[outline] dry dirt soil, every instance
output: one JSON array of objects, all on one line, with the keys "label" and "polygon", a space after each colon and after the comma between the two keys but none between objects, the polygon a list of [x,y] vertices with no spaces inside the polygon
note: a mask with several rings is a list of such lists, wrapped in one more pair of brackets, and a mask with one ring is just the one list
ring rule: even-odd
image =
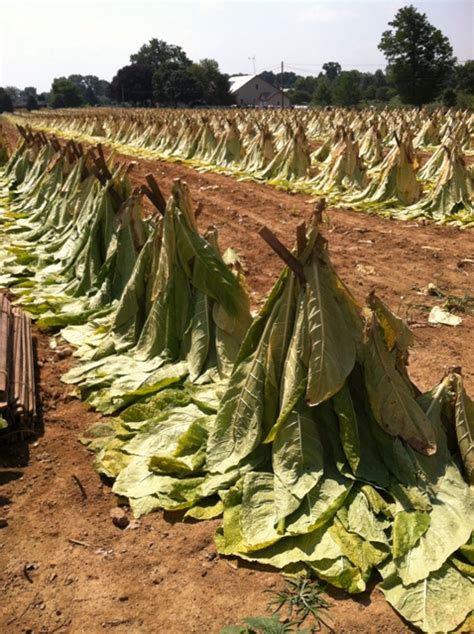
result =
[{"label": "dry dirt soil", "polygon": [[[50,349],[48,336],[36,330],[39,379],[43,413],[43,428],[37,438],[0,448],[0,552],[0,631],[8,633],[98,632],[135,633],[218,633],[224,625],[238,622],[247,615],[265,614],[270,593],[285,585],[277,571],[217,556],[212,537],[219,520],[192,524],[175,514],[155,513],[120,529],[113,524],[109,513],[118,503],[108,484],[95,473],[92,458],[76,437],[100,417],[69,394],[69,388],[60,383],[60,376],[73,364],[71,358]],[[338,273],[361,302],[373,288],[398,314],[408,319],[417,338],[410,356],[410,376],[422,390],[438,382],[449,366],[462,366],[467,390],[474,394],[474,315],[464,312],[462,325],[454,327],[427,324],[429,308],[443,301],[421,292],[431,282],[448,296],[474,295],[474,244],[472,232],[420,223],[402,223],[346,210],[329,208],[323,228]],[[195,202],[204,204],[198,223],[203,230],[212,223],[218,228],[222,247],[233,246],[243,260],[254,307],[258,309],[283,265],[258,235],[259,228],[266,224],[288,247],[292,245],[297,224],[311,215],[313,203],[308,196],[280,192],[264,185],[237,181],[228,177],[198,172],[180,164],[141,160],[133,167],[132,178],[139,185],[150,171],[168,195],[175,177],[187,181]],[[386,602],[374,582],[366,593],[353,597],[337,590],[329,590],[330,620],[336,632],[412,632]],[[4,122],[10,143],[16,142],[16,131]],[[117,154],[117,160],[128,161],[132,158]]]}]

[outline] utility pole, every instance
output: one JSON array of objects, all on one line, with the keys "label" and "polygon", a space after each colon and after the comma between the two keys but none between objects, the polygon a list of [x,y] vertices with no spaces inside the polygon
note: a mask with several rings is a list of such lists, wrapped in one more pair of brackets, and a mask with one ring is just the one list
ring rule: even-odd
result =
[{"label": "utility pole", "polygon": [[285,108],[284,107],[284,98],[283,79],[284,67],[284,63],[282,60],[281,65],[281,69],[280,84],[281,104],[281,109]]}]

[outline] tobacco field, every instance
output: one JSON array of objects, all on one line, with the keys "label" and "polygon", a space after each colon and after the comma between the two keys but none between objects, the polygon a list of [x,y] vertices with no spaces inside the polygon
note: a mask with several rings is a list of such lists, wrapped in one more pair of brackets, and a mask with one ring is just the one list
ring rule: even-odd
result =
[{"label": "tobacco field", "polygon": [[[345,596],[367,592],[374,584],[401,619],[386,626],[386,631],[471,631],[474,596],[474,436],[473,365],[461,368],[452,348],[471,354],[473,337],[472,267],[474,115],[460,110],[385,110],[219,111],[93,109],[7,116],[0,139],[0,287],[35,322],[34,331],[53,350],[71,350],[66,366],[60,363],[62,388],[96,414],[71,432],[86,449],[91,481],[102,479],[135,519],[151,527],[159,513],[169,514],[186,529],[208,524],[215,528],[214,543],[218,560],[243,562],[254,571],[278,570],[295,578],[309,573]],[[433,283],[432,271],[418,274],[418,297],[447,298],[436,322],[425,312],[410,321],[391,295],[400,253],[413,277],[411,291],[426,252],[447,247],[433,271],[451,271],[453,251],[464,291]],[[230,189],[229,205],[218,209],[207,227],[202,222],[218,189]],[[232,203],[242,193],[252,217],[240,216],[234,230]],[[342,248],[337,231],[346,217],[357,224],[358,237],[351,232]],[[183,171],[163,185],[160,172],[139,168],[144,163]],[[345,268],[353,247],[364,261],[348,280]],[[412,377],[411,355],[422,340],[425,354],[416,370],[420,383]],[[282,224],[278,228],[259,206],[260,190]],[[6,448],[15,429],[5,418],[0,442]],[[252,233],[267,255],[246,244],[240,232]],[[442,371],[422,364],[426,357],[434,364],[443,349]],[[381,228],[377,246],[364,236],[376,226]],[[129,631],[145,631],[149,626],[124,622]],[[350,617],[334,631],[350,631]],[[212,632],[224,624],[217,619],[206,627]],[[408,239],[424,238],[409,252]]]}]

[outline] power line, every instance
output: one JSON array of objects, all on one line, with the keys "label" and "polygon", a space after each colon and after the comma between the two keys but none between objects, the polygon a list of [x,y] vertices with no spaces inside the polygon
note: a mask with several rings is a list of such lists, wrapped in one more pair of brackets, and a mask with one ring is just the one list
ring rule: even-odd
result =
[{"label": "power line", "polygon": [[[380,63],[356,63],[352,62],[350,63],[336,62],[343,66],[349,66],[353,67],[358,66],[376,66],[380,67],[381,66],[386,65],[386,63],[378,62]],[[322,67],[324,63],[328,63],[328,59],[327,61],[315,63],[297,63],[287,62],[288,65],[303,67],[309,66],[312,67]]]},{"label": "power line", "polygon": [[[307,72],[314,68],[322,69],[323,65],[327,63],[327,62],[313,63],[299,63],[285,62],[285,68],[287,71],[291,71],[299,73],[303,72]],[[382,69],[388,65],[388,63],[345,63],[338,62],[342,68],[347,67],[351,70],[356,70],[360,67],[375,67],[378,69]],[[280,65],[276,65],[265,69],[266,72],[272,72],[280,69]],[[462,64],[471,60],[466,59],[464,60],[458,60],[457,63]]]}]

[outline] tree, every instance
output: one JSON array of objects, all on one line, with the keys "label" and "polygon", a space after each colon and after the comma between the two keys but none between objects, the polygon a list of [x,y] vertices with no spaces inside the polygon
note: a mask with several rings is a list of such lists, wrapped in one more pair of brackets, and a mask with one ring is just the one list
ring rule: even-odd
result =
[{"label": "tree", "polygon": [[[159,83],[173,71],[189,69],[191,62],[181,47],[169,44],[153,37],[149,42],[141,47],[138,52],[130,56],[131,64],[119,69],[112,81],[110,93],[119,102],[130,102],[141,106],[151,105],[154,95],[154,86],[159,90]],[[182,75],[175,78],[175,83],[181,84],[181,90],[187,91],[182,87],[186,83],[186,77]],[[158,71],[162,72],[161,78],[154,82],[153,77]],[[161,98],[165,98],[165,93],[159,93]],[[168,87],[170,91],[174,94],[172,88]],[[170,96],[165,99],[171,100]]]},{"label": "tree", "polygon": [[75,107],[83,105],[84,101],[77,85],[64,77],[60,77],[53,80],[50,96],[50,104],[52,108],[69,107]]},{"label": "tree", "polygon": [[127,102],[139,105],[150,105],[153,99],[152,86],[153,71],[150,67],[135,63],[120,68],[114,77],[111,82],[110,91],[112,98],[121,103]]},{"label": "tree", "polygon": [[443,93],[442,98],[443,104],[447,107],[452,107],[456,106],[457,102],[457,95],[455,90],[451,88],[447,88]]},{"label": "tree", "polygon": [[37,94],[37,90],[35,87],[29,86],[31,87],[25,87],[22,92],[23,92],[24,97],[27,99],[31,96],[35,98],[39,97],[38,96]]},{"label": "tree", "polygon": [[13,112],[14,109],[12,100],[10,96],[4,88],[0,88],[0,113],[5,112]]},{"label": "tree", "polygon": [[310,103],[312,97],[311,93],[303,89],[292,89],[288,95],[292,104],[297,105],[305,105]]},{"label": "tree", "polygon": [[78,88],[85,103],[93,105],[103,102],[107,95],[109,88],[109,82],[100,79],[96,76],[92,75],[88,75],[84,76],[79,74],[72,74],[67,79],[75,84]]},{"label": "tree", "polygon": [[273,71],[262,71],[259,75],[262,79],[266,81],[274,87],[277,88],[278,86],[278,82],[277,77]]},{"label": "tree", "polygon": [[456,86],[457,90],[469,94],[474,95],[474,60],[468,60],[462,65],[457,66],[456,71],[456,80],[457,78]]},{"label": "tree", "polygon": [[163,63],[170,62],[175,62],[179,65],[184,66],[189,66],[191,62],[182,48],[178,46],[169,44],[153,37],[148,43],[143,45],[136,54],[131,55],[130,60],[132,63],[151,68],[154,71],[158,70]]},{"label": "tree", "polygon": [[396,88],[403,103],[418,105],[429,102],[441,93],[446,81],[453,72],[455,61],[451,45],[447,37],[443,35],[441,31],[429,23],[426,14],[421,13],[411,5],[400,9],[389,24],[393,29],[386,30],[382,35],[378,48],[383,52],[388,62],[388,74],[391,81]]},{"label": "tree", "polygon": [[22,91],[18,88],[14,86],[6,86],[4,90],[7,93],[11,100],[14,108],[17,105],[19,105],[22,99]]},{"label": "tree", "polygon": [[332,83],[340,74],[342,69],[340,63],[331,61],[326,63],[322,67],[325,72],[326,78]]},{"label": "tree", "polygon": [[330,105],[332,102],[332,93],[328,78],[321,76],[318,81],[315,91],[314,91],[312,100],[314,104],[324,106]]},{"label": "tree", "polygon": [[312,76],[298,76],[292,85],[292,89],[296,91],[304,91],[311,96],[316,88],[318,80]]},{"label": "tree", "polygon": [[30,93],[27,97],[26,102],[26,108],[28,111],[37,110],[39,107],[37,99],[35,95]]},{"label": "tree", "polygon": [[189,105],[197,101],[201,101],[204,95],[202,86],[192,73],[190,69],[186,69],[176,62],[169,62],[161,65],[160,69],[155,72],[153,76],[153,96],[160,104],[176,106],[179,104]]},{"label": "tree", "polygon": [[229,91],[230,85],[228,78],[219,71],[218,61],[211,59],[204,59],[196,64],[192,64],[189,68],[189,73],[194,77],[201,87],[203,101],[209,105],[229,105],[233,102],[233,98]]},{"label": "tree", "polygon": [[38,101],[39,105],[44,106],[49,102],[50,98],[50,93],[44,92],[43,92],[38,95]]},{"label": "tree", "polygon": [[360,83],[360,73],[354,70],[352,71],[342,71],[334,83],[332,92],[334,104],[342,106],[353,106],[358,104],[361,98]]}]

